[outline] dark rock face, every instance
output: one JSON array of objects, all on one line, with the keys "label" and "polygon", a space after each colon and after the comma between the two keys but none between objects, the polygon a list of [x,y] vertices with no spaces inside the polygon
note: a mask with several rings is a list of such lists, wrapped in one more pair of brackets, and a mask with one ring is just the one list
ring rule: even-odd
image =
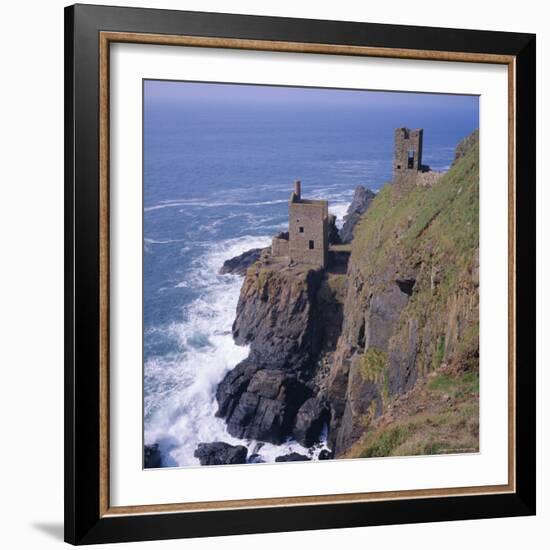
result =
[{"label": "dark rock face", "polygon": [[362,376],[360,368],[360,355],[357,355],[352,358],[348,378],[344,410],[343,414],[337,425],[339,429],[333,429],[331,435],[331,448],[339,450],[346,448],[359,437],[361,436],[364,431],[363,419],[374,403],[375,413],[379,414],[381,410],[382,404],[378,385],[372,380],[367,380]]},{"label": "dark rock face", "polygon": [[322,429],[329,419],[329,411],[325,405],[315,398],[310,398],[303,403],[296,415],[295,422],[292,435],[299,443],[305,447],[309,447],[319,441]]},{"label": "dark rock face", "polygon": [[308,457],[304,455],[294,452],[290,453],[290,454],[277,457],[274,462],[282,462],[303,461],[308,461],[312,460]]},{"label": "dark rock face", "polygon": [[353,232],[355,227],[362,215],[369,207],[376,194],[370,190],[362,186],[358,186],[355,190],[353,199],[344,218],[344,223],[339,233],[340,237],[342,243],[349,243],[353,238]]},{"label": "dark rock face", "polygon": [[237,344],[249,344],[250,356],[230,371],[218,386],[216,395],[219,406],[217,415],[226,419],[229,433],[236,437],[253,439],[279,444],[292,435],[294,429],[302,440],[317,438],[322,426],[323,411],[307,407],[302,411],[296,424],[296,416],[303,404],[312,396],[316,362],[322,347],[323,329],[318,309],[317,295],[323,276],[322,270],[306,268],[278,269],[267,266],[260,262],[247,271],[241,291],[233,331],[234,338]]},{"label": "dark rock face", "polygon": [[328,460],[333,458],[333,453],[330,451],[326,449],[322,449],[324,450],[321,450],[318,456],[318,460]]},{"label": "dark rock face", "polygon": [[200,443],[194,453],[195,457],[199,459],[201,465],[213,465],[236,464],[242,464],[246,463],[247,453],[247,448],[243,446],[233,446],[223,442],[204,443]]},{"label": "dark rock face", "polygon": [[233,370],[228,375],[238,372],[228,380],[227,376],[218,388],[217,396],[220,407],[217,415],[226,417],[228,432],[236,437],[254,439],[275,443],[282,443],[289,433],[296,411],[309,395],[309,391],[306,386],[298,381],[295,375],[280,370],[256,369],[245,360]]},{"label": "dark rock face", "polygon": [[[348,288],[344,328],[345,337],[339,341],[339,359],[331,372],[328,391],[328,399],[331,405],[331,419],[329,431],[329,445],[337,454],[348,447],[361,436],[365,429],[365,418],[369,416],[378,416],[382,410],[384,385],[391,394],[400,393],[414,381],[414,372],[402,368],[402,363],[409,357],[405,352],[398,358],[390,341],[395,332],[401,314],[409,302],[410,294],[402,289],[396,281],[416,281],[413,276],[397,276],[393,270],[379,273],[369,293],[364,293],[365,282],[359,270],[351,269],[351,284]],[[364,374],[364,367],[369,357],[369,350],[373,350],[386,365],[387,373],[384,379],[370,378]],[[410,285],[406,284],[404,289],[409,290]],[[361,298],[358,304],[358,294]]]},{"label": "dark rock face", "polygon": [[259,248],[255,248],[244,252],[238,256],[225,261],[219,272],[221,274],[235,274],[244,276],[248,267],[255,263],[260,257],[264,249]]},{"label": "dark rock face", "polygon": [[345,272],[340,276],[334,277],[330,281],[324,278],[317,292],[317,302],[316,307],[318,316],[317,321],[322,328],[322,353],[333,351],[336,347],[337,342],[341,332],[343,320],[343,305],[345,298],[346,277]]},{"label": "dark rock face", "polygon": [[233,338],[238,345],[250,344],[250,361],[257,364],[259,368],[278,369],[296,372],[306,369],[312,358],[319,352],[322,330],[316,315],[316,294],[323,276],[322,269],[295,269],[291,271],[277,271],[260,265],[248,273],[242,286],[233,327]]},{"label": "dark rock face", "polygon": [[158,468],[162,467],[162,459],[158,444],[156,443],[152,445],[144,445],[144,466],[146,469],[153,468]]},{"label": "dark rock face", "polygon": [[239,401],[240,397],[246,390],[253,376],[258,371],[258,366],[246,359],[229,372],[218,386],[216,392],[216,396],[219,407],[216,415],[223,418],[230,418],[235,408]]},{"label": "dark rock face", "polygon": [[373,347],[377,349],[385,350],[401,312],[408,302],[409,298],[409,294],[403,291],[397,286],[390,284],[372,296],[368,303],[368,307],[365,318],[366,333],[365,338],[365,347]]}]

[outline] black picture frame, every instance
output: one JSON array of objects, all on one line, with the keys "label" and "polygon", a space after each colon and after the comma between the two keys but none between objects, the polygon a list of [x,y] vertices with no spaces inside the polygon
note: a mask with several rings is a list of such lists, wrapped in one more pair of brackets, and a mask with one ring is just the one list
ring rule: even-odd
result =
[{"label": "black picture frame", "polygon": [[[529,34],[268,17],[85,5],[76,5],[65,8],[65,541],[74,544],[85,544],[239,534],[504,517],[535,515],[535,241],[535,86],[536,36]],[[516,264],[515,275],[516,348],[515,409],[515,491],[509,493],[342,503],[127,515],[102,515],[100,511],[100,346],[100,206],[99,43],[101,31],[207,37],[429,51],[461,52],[513,56],[515,67],[515,220]]]}]

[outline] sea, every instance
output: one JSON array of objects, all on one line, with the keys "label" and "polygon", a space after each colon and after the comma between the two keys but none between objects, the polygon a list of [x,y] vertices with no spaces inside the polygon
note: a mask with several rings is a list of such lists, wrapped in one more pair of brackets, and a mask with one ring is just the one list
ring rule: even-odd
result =
[{"label": "sea", "polygon": [[143,283],[144,343],[143,348],[144,444],[159,443],[164,467],[199,466],[194,452],[199,442],[225,441],[231,444],[244,444],[266,462],[293,451],[316,458],[326,444],[326,437],[312,449],[305,449],[291,439],[280,445],[240,440],[228,434],[224,421],[217,417],[216,387],[226,374],[248,355],[248,346],[236,346],[230,334],[243,277],[218,272],[224,261],[252,248],[268,246],[273,235],[287,227],[287,202],[295,179],[301,179],[303,197],[327,199],[340,227],[356,186],[363,185],[375,191],[391,180],[394,128],[403,126],[424,128],[423,163],[438,171],[450,167],[457,142],[479,126],[478,97],[380,93],[366,92],[335,90],[282,89],[282,100],[277,87],[158,82],[144,87],[143,158]]}]

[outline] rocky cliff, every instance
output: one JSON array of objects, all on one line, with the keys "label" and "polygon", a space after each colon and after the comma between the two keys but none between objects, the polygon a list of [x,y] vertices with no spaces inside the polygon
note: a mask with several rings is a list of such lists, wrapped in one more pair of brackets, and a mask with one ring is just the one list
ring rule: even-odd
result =
[{"label": "rocky cliff", "polygon": [[367,189],[363,186],[359,186],[355,189],[352,201],[344,218],[344,222],[339,234],[342,243],[348,243],[352,241],[355,227],[361,218],[361,217],[367,210],[375,197],[375,193],[369,189]]},{"label": "rocky cliff", "polygon": [[225,261],[219,271],[220,274],[234,274],[244,276],[248,267],[254,264],[259,259],[261,255],[266,249],[256,248],[248,250],[237,256]]},{"label": "rocky cliff", "polygon": [[290,435],[307,446],[315,441],[328,417],[328,407],[312,397],[318,392],[315,381],[320,354],[331,338],[334,343],[337,336],[329,333],[338,321],[339,307],[325,307],[330,295],[326,274],[321,270],[287,266],[274,260],[266,252],[258,262],[248,269],[241,291],[232,333],[237,344],[249,344],[250,350],[248,358],[232,369],[218,387],[217,396],[219,406],[218,415],[226,419],[229,433],[237,437],[280,443]]},{"label": "rocky cliff", "polygon": [[[412,184],[386,185],[372,200],[353,231],[351,253],[346,275],[330,268],[325,271],[289,266],[270,257],[267,251],[246,272],[233,329],[236,343],[250,345],[250,356],[229,373],[218,387],[219,416],[226,419],[229,432],[235,436],[279,443],[291,436],[308,447],[319,438],[323,425],[329,424],[329,445],[337,456],[371,456],[404,452],[413,454],[427,451],[426,442],[432,435],[428,422],[421,433],[410,430],[414,441],[399,440],[399,445],[376,448],[369,436],[398,422],[401,401],[421,411],[430,399],[442,398],[438,414],[452,406],[444,394],[417,390],[431,377],[443,375],[451,388],[465,388],[455,406],[465,407],[461,414],[471,414],[464,424],[469,431],[469,450],[477,446],[476,423],[478,352],[478,144],[476,135],[462,142],[453,166],[433,187]],[[449,448],[438,443],[438,453]]]},{"label": "rocky cliff", "polygon": [[433,187],[410,185],[398,188],[388,184],[381,190],[356,228],[349,266],[343,325],[326,389],[326,399],[331,405],[330,444],[337,455],[344,452],[367,432],[371,423],[386,411],[393,400],[412,389],[418,381],[443,366],[450,368],[457,378],[466,372],[478,372],[478,287],[479,270],[478,255],[479,173],[477,138],[473,137],[450,171]]}]

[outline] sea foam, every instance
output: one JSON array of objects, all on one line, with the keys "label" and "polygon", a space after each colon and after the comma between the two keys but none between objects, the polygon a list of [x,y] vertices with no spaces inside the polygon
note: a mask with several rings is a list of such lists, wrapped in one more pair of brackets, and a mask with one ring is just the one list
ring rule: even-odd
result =
[{"label": "sea foam", "polygon": [[335,202],[333,203],[329,203],[329,212],[336,216],[336,226],[339,230],[343,225],[343,219],[346,214],[348,209],[351,202]]},{"label": "sea foam", "polygon": [[200,290],[200,295],[185,308],[182,321],[164,328],[178,345],[174,346],[181,351],[168,356],[158,357],[148,360],[145,365],[145,444],[159,443],[165,465],[174,467],[199,465],[193,453],[200,442],[224,441],[231,444],[243,444],[247,446],[250,454],[257,453],[267,462],[273,462],[276,457],[294,451],[315,457],[323,447],[322,443],[309,451],[291,439],[281,446],[240,440],[228,434],[225,422],[215,416],[217,405],[215,394],[217,386],[226,374],[248,355],[248,346],[236,346],[233,340],[231,330],[243,277],[232,275],[219,275],[218,270],[225,260],[234,257],[251,248],[260,248],[269,245],[270,241],[268,237],[245,236],[226,240],[211,246],[208,252],[195,262],[188,278],[184,282]]}]

